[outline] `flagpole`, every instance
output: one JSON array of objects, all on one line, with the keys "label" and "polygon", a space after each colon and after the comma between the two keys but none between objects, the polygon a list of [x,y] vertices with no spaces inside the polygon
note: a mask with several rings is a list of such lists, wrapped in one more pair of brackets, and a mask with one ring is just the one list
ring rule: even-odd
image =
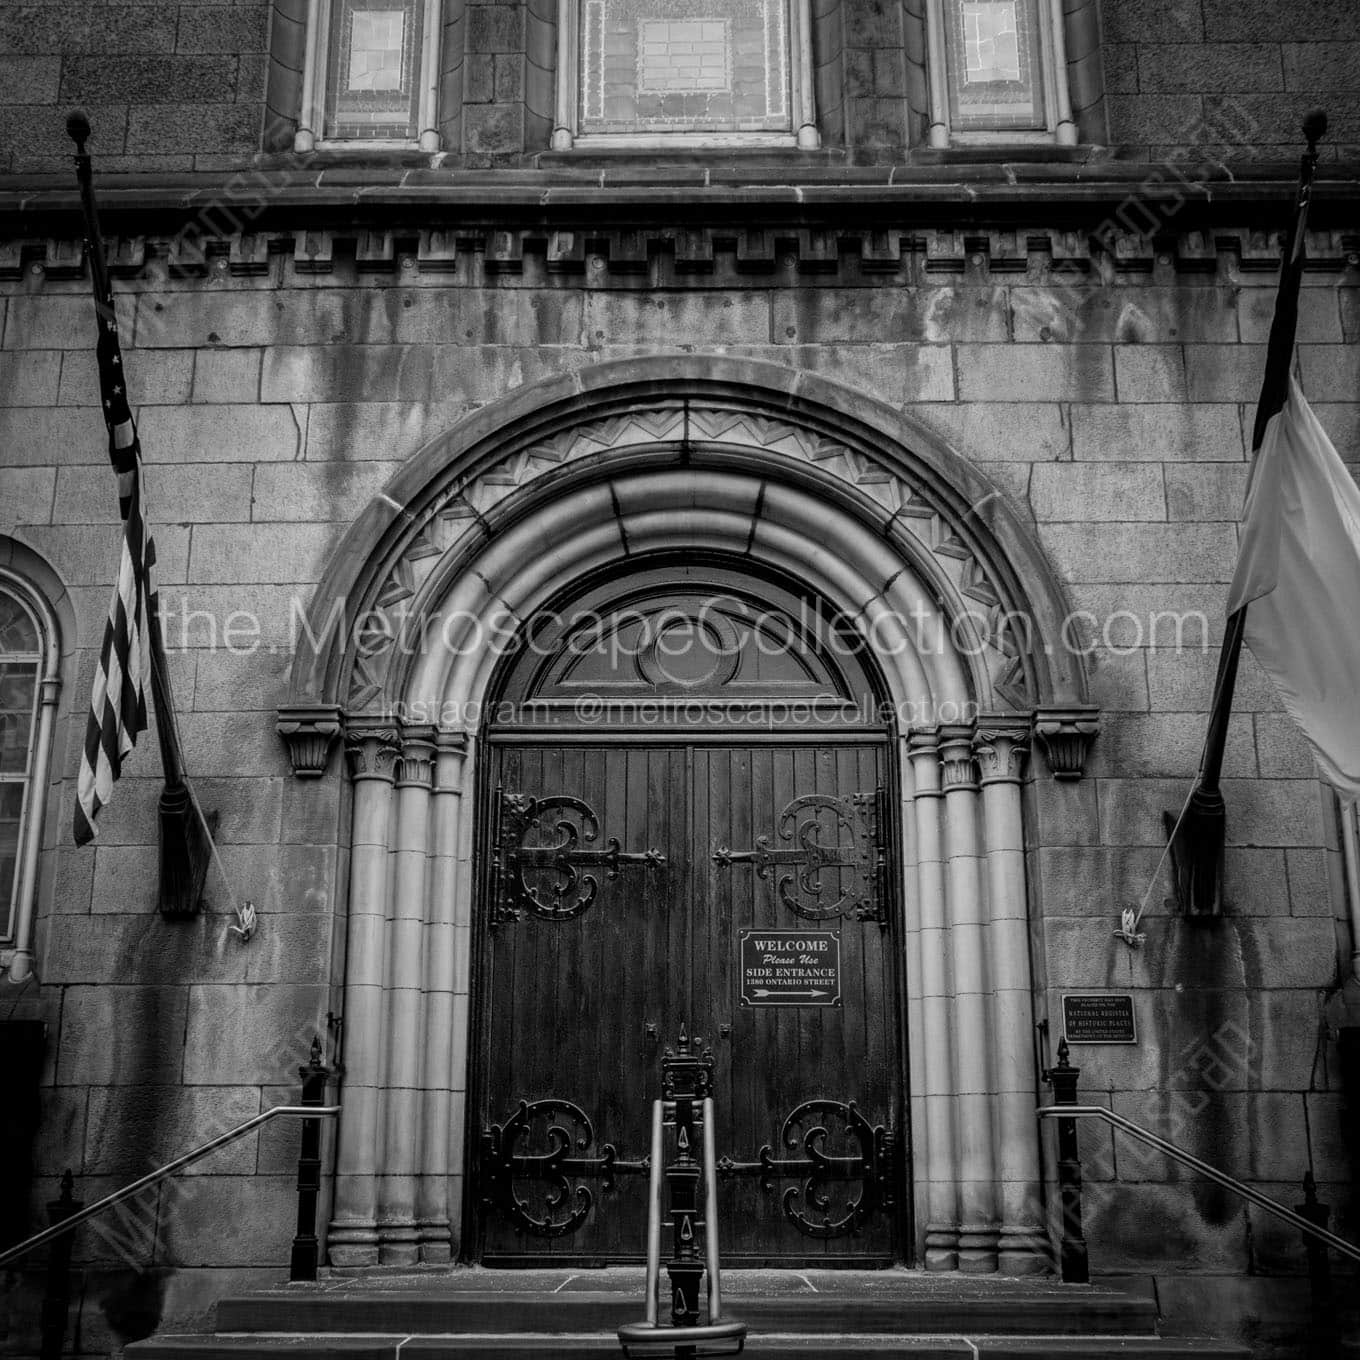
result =
[{"label": "flagpole", "polygon": [[[94,197],[91,158],[86,148],[91,129],[85,113],[76,110],[67,118],[67,130],[76,146],[75,163],[81,198],[97,313],[116,325],[116,317],[104,245]],[[159,610],[149,609],[147,619],[153,696],[158,740],[167,789],[176,789],[184,785],[184,772],[177,736],[172,725],[173,704]]]},{"label": "flagpole", "polygon": [[[160,911],[171,918],[195,915],[201,904],[216,822],[216,813],[205,818],[197,807],[185,775],[160,615],[148,580],[147,636],[155,723],[165,783],[159,801],[160,869],[158,899]],[[121,346],[117,344],[116,313],[94,193],[91,158],[86,148],[91,130],[87,116],[77,109],[68,116],[65,127],[76,147],[75,164],[85,225],[97,319],[112,331],[112,338],[101,328],[101,344],[109,341],[115,361],[121,361]],[[126,379],[124,374],[120,400],[126,399]],[[111,456],[117,464],[110,425]],[[105,398],[103,373],[101,369],[101,396]],[[134,476],[140,479],[141,467],[135,467]]]},{"label": "flagpole", "polygon": [[[1226,810],[1219,784],[1240,656],[1244,638],[1246,605],[1229,616],[1221,647],[1204,748],[1196,784],[1180,817],[1163,813],[1181,910],[1191,917],[1212,917],[1221,914]],[[1302,129],[1308,147],[1301,155],[1298,187],[1286,251],[1283,258],[1267,347],[1265,369],[1253,427],[1251,455],[1257,457],[1269,422],[1285,405],[1297,329],[1299,293],[1306,254],[1305,243],[1313,180],[1318,158],[1317,144],[1328,128],[1325,112],[1313,110],[1304,119]]]}]

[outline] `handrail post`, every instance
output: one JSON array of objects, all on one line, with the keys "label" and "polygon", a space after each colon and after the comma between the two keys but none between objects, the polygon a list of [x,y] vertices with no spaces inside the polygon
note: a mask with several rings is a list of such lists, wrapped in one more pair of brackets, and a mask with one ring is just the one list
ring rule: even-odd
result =
[{"label": "handrail post", "polygon": [[[48,1260],[46,1286],[41,1315],[41,1360],[60,1360],[64,1347],[70,1296],[70,1263],[75,1232],[74,1228],[53,1238]],[[68,1219],[84,1206],[73,1198],[73,1175],[69,1167],[61,1177],[59,1198],[47,1204],[51,1226],[56,1226]]]},{"label": "handrail post", "polygon": [[[317,1209],[321,1183],[321,1121],[319,1117],[307,1117],[302,1120],[301,1146],[297,1176],[297,1210],[296,1231],[292,1246],[289,1277],[291,1282],[316,1281],[318,1272],[319,1244],[316,1232]],[[324,1106],[326,1083],[330,1073],[323,1060],[320,1039],[314,1037],[308,1063],[298,1069],[302,1084],[301,1103],[304,1107],[317,1108]]]},{"label": "handrail post", "polygon": [[[1301,1233],[1308,1258],[1313,1329],[1313,1344],[1318,1355],[1329,1355],[1334,1352],[1336,1341],[1336,1320],[1333,1308],[1330,1263],[1327,1244],[1310,1234]],[[1331,1206],[1318,1202],[1316,1182],[1311,1168],[1303,1177],[1304,1202],[1295,1206],[1295,1212],[1319,1229],[1327,1230]]]},{"label": "handrail post", "polygon": [[[677,1154],[665,1173],[669,1191],[672,1232],[672,1258],[666,1265],[671,1284],[671,1317],[673,1325],[681,1328],[697,1326],[699,1315],[699,1285],[705,1269],[696,1243],[699,1221],[699,1187],[703,1172],[696,1154],[701,1136],[697,1107],[711,1089],[712,1063],[690,1054],[690,1041],[682,1030],[677,1058],[668,1054],[663,1066],[665,1094],[672,1103]],[[677,1356],[683,1356],[688,1348],[677,1349]]]},{"label": "handrail post", "polygon": [[[1060,1248],[1061,1279],[1065,1283],[1089,1283],[1089,1259],[1082,1226],[1082,1180],[1076,1117],[1058,1115],[1057,1119],[1058,1171],[1062,1234]],[[1077,1102],[1077,1084],[1081,1069],[1070,1065],[1068,1044],[1065,1035],[1059,1042],[1057,1063],[1043,1074],[1053,1091],[1055,1106],[1075,1106]]]}]

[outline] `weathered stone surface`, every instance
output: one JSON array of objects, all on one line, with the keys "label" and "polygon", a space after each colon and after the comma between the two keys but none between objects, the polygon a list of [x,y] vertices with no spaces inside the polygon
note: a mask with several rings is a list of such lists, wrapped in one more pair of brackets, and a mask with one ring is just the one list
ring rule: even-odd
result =
[{"label": "weathered stone surface", "polygon": [[1038,521],[1126,521],[1166,519],[1166,497],[1161,467],[1142,463],[1109,463],[1086,465],[1074,463],[1048,464],[1034,467],[1029,482],[1029,501]]},{"label": "weathered stone surface", "polygon": [[[134,413],[151,406],[175,405],[188,400],[192,382],[193,356],[187,353],[128,350],[124,356],[125,372]],[[99,407],[101,402],[96,365],[92,349],[65,353],[62,366],[58,400],[65,406]]]},{"label": "weathered stone surface", "polygon": [[1347,0],[1300,0],[1283,13],[1272,6],[1234,4],[1232,0],[1204,0],[1205,31],[1223,39],[1275,42],[1294,40],[1310,42],[1360,38],[1360,15]]},{"label": "weathered stone surface", "polygon": [[1114,655],[1099,651],[1090,654],[1088,660],[1091,672],[1091,700],[1101,706],[1102,710],[1125,711],[1146,711],[1150,706],[1149,702],[1145,655],[1141,650],[1125,655]]},{"label": "weathered stone surface", "polygon": [[[91,1090],[85,1145],[85,1166],[89,1172],[140,1174],[186,1152],[259,1112],[259,1090],[252,1087],[234,1087],[223,1083],[203,1091],[181,1085],[126,1087],[96,1087]],[[211,1162],[199,1163],[185,1171],[185,1176],[247,1174],[254,1169],[256,1134],[250,1133],[223,1148]]]},{"label": "weathered stone surface", "polygon": [[1299,359],[1305,393],[1316,394],[1319,399],[1332,398],[1353,399],[1360,390],[1360,345],[1321,345],[1305,344],[1299,346]]},{"label": "weathered stone surface", "polygon": [[[1217,666],[1217,651],[1196,648],[1179,651],[1157,650],[1148,654],[1149,693],[1153,708],[1158,710],[1207,713],[1210,706]],[[1250,654],[1244,651],[1240,663],[1235,691],[1234,712],[1241,714],[1262,710],[1277,710],[1281,705],[1272,684]]]},{"label": "weathered stone surface", "polygon": [[90,411],[82,409],[58,409],[51,407],[0,409],[0,447],[4,448],[7,465],[98,465],[108,472],[107,436],[101,420]]},{"label": "weathered stone surface", "polygon": [[1259,395],[1264,365],[1264,345],[1203,345],[1193,344],[1185,346],[1188,397],[1191,402],[1254,402]]},{"label": "weathered stone surface", "polygon": [[1133,583],[1202,581],[1227,583],[1231,579],[1237,552],[1235,526],[1227,524],[1168,525],[1154,524],[1062,524],[1047,525],[1042,535],[1043,542],[1063,573],[1073,581],[1128,582]]},{"label": "weathered stone surface", "polygon": [[194,151],[220,154],[253,152],[258,150],[260,109],[254,104],[169,103],[131,108],[128,122],[127,148],[130,153],[164,153],[180,151]]},{"label": "weathered stone surface", "polygon": [[269,525],[199,526],[195,531],[187,577],[191,583],[221,583],[244,582],[264,583],[305,582],[319,579],[321,569],[340,534],[342,525],[308,523],[291,525],[286,529]]},{"label": "weathered stone surface", "polygon": [[1280,46],[1276,43],[1244,43],[1214,42],[1195,44],[1178,42],[1166,44],[1146,44],[1140,47],[1138,57],[1139,87],[1144,92],[1179,91],[1240,91],[1256,92],[1283,89],[1283,72]]},{"label": "weathered stone surface", "polygon": [[1061,781],[1047,779],[1034,786],[1033,797],[1040,830],[1040,842],[1047,845],[1092,845],[1100,843],[1094,781],[1086,779],[1079,781]]},{"label": "weathered stone surface", "polygon": [[157,908],[159,857],[155,844],[121,845],[103,842],[103,815],[101,815],[101,840],[94,852],[95,868],[90,909],[97,913],[155,912]]},{"label": "weathered stone surface", "polygon": [[287,649],[266,650],[266,645],[258,651],[234,656],[222,649],[198,651],[192,655],[196,666],[196,686],[193,698],[193,708],[200,712],[244,712],[250,710],[274,711],[283,701],[290,658]]},{"label": "weathered stone surface", "polygon": [[54,351],[29,351],[16,353],[0,352],[0,407],[53,405],[57,402],[61,363],[61,355]]},{"label": "weathered stone surface", "polygon": [[1254,714],[1255,742],[1262,776],[1269,778],[1316,778],[1316,769],[1310,748],[1299,727],[1285,712],[1271,712]]},{"label": "weathered stone surface", "polygon": [[213,984],[189,986],[187,1037],[185,1046],[184,1081],[188,1087],[280,1083],[296,1078],[296,1067],[304,1061],[313,1035],[324,1033],[328,993],[326,986],[287,986],[238,984]]},{"label": "weathered stone surface", "polygon": [[[1148,404],[1088,405],[1074,404],[1071,408],[1072,447],[1074,460],[1140,460],[1157,461],[1202,460],[1223,461],[1243,458],[1238,408],[1231,404],[1194,406],[1160,402]],[[1125,397],[1121,378],[1121,398]]]},{"label": "weathered stone surface", "polygon": [[1215,288],[1111,287],[1072,294],[1065,290],[1018,287],[1010,290],[1015,341],[1038,341],[1137,344],[1197,341],[1235,341],[1238,337],[1235,295],[1232,290]]},{"label": "weathered stone surface", "polygon": [[56,491],[56,469],[36,467],[0,467],[0,504],[4,505],[4,520],[10,525],[26,523],[46,524],[51,522]]},{"label": "weathered stone surface", "polygon": [[[1339,296],[1348,291],[1329,287],[1300,289],[1297,338],[1300,343],[1334,344],[1343,342]],[[1244,342],[1266,343],[1275,308],[1276,294],[1274,289],[1242,289],[1238,310],[1241,338]]]},{"label": "weathered stone surface", "polygon": [[1343,91],[1360,91],[1360,42],[1322,41],[1311,40],[1302,42],[1282,44],[1282,55],[1286,90],[1307,93],[1320,89]]},{"label": "weathered stone surface", "polygon": [[[301,843],[319,838],[314,815],[285,816],[286,833],[298,843],[268,847],[246,846],[225,846],[222,857],[237,892],[264,913],[327,914],[334,911],[337,855],[334,846]],[[290,781],[286,786],[290,808],[296,805],[292,795],[295,789],[314,790],[320,788],[318,781]],[[313,795],[316,804],[334,809],[336,796]],[[329,838],[335,839],[336,826],[333,815],[329,823]]]},{"label": "weathered stone surface", "polygon": [[1174,0],[1170,3],[1161,3],[1157,0],[1126,0],[1105,19],[1103,35],[1110,42],[1154,42],[1199,43],[1205,36],[1199,0]]},{"label": "weathered stone surface", "polygon": [[1194,467],[1166,467],[1166,490],[1169,518],[1173,520],[1198,521],[1237,521],[1241,516],[1248,469],[1245,463],[1212,463]]},{"label": "weathered stone surface", "polygon": [[1105,345],[990,345],[960,344],[955,347],[960,398],[965,401],[1008,401],[1039,400],[1106,401],[1114,398],[1111,350]]},{"label": "weathered stone surface", "polygon": [[[1087,773],[1124,778],[1166,775],[1192,777],[1196,773],[1203,745],[1206,722],[1202,713],[1156,713],[1146,714],[1115,713],[1103,720],[1099,741],[1095,745]],[[1250,724],[1241,722],[1230,725],[1224,760],[1224,774],[1229,777],[1254,777],[1258,771]]]},{"label": "weathered stone surface", "polygon": [[1009,339],[1006,289],[969,287],[957,288],[940,285],[920,288],[806,288],[774,292],[772,304],[771,335],[775,343],[915,341],[921,343],[945,343],[963,341],[1003,341]]},{"label": "weathered stone surface", "polygon": [[[648,293],[594,292],[586,296],[583,323],[587,344],[612,345],[643,343],[692,343],[704,346],[769,343],[771,339],[771,301],[764,293],[703,292]],[[862,332],[858,338],[883,340],[890,337],[883,333],[873,336]]]},{"label": "weathered stone surface", "polygon": [[196,776],[244,777],[257,776],[276,776],[281,778],[291,774],[284,747],[277,737],[271,715],[258,713],[184,713],[179,717],[186,762]]},{"label": "weathered stone surface", "polygon": [[180,15],[175,49],[182,53],[224,53],[233,55],[267,51],[269,11],[262,6],[233,6],[198,5],[184,8]]},{"label": "weathered stone surface", "polygon": [[228,56],[114,56],[102,54],[88,57],[68,56],[62,62],[61,99],[66,102],[124,100],[134,104],[197,103],[227,102],[234,97],[236,63]]},{"label": "weathered stone surface", "polygon": [[258,400],[262,353],[260,349],[201,349],[196,353],[193,376],[192,399],[200,403],[250,403]]},{"label": "weathered stone surface", "polygon": [[302,434],[298,413],[290,405],[229,405],[217,405],[146,408],[141,414],[140,434],[150,460],[152,450],[171,450],[175,462],[223,462],[289,460],[299,456]]},{"label": "weathered stone surface", "polygon": [[1203,141],[1204,124],[1201,99],[1197,95],[1179,94],[1113,94],[1107,97],[1111,135],[1114,142],[1138,145],[1173,146],[1196,145]]},{"label": "weathered stone surface", "polygon": [[465,402],[399,402],[374,401],[363,403],[316,403],[307,408],[306,461],[384,459],[405,458],[429,440],[450,428],[472,408]]},{"label": "weathered stone surface", "polygon": [[1057,403],[941,402],[904,406],[904,413],[921,421],[942,436],[963,456],[985,462],[1046,461],[1070,457],[1069,437],[1063,406]]},{"label": "weathered stone surface", "polygon": [[1091,637],[1109,651],[1119,652],[1144,647],[1215,654],[1223,632],[1224,590],[1216,583],[1182,584],[1178,583],[1105,585],[1097,583],[1074,584],[1071,593],[1076,607],[1094,617]]},{"label": "weathered stone surface", "polygon": [[[235,584],[219,586],[198,585],[160,590],[160,600],[168,646],[183,649],[224,649],[229,626],[244,625],[252,634],[250,642],[264,649],[290,649],[298,635],[316,587],[303,583],[292,585]],[[87,608],[98,608],[98,601],[89,599]],[[258,638],[253,636],[254,625],[259,624]],[[102,605],[107,609],[107,588]]]},{"label": "weathered stone surface", "polygon": [[137,1085],[178,1082],[183,1069],[187,995],[183,987],[155,987],[121,984],[109,980],[98,986],[68,987],[64,993],[56,1079],[63,1085]]},{"label": "weathered stone surface", "polygon": [[160,1217],[161,1257],[166,1263],[183,1266],[277,1266],[288,1259],[296,1210],[296,1177],[240,1174],[198,1177],[187,1183]]},{"label": "weathered stone surface", "polygon": [[[87,526],[83,525],[26,525],[16,528],[16,534],[45,557],[69,585],[102,585],[106,593],[114,579],[120,551],[120,530],[114,525]],[[164,585],[184,580],[188,533],[187,529],[161,524],[153,529],[157,552],[156,580]],[[110,488],[110,494],[116,497],[116,488]]]},{"label": "weathered stone surface", "polygon": [[1117,346],[1114,351],[1116,383],[1119,402],[1183,403],[1187,400],[1188,388],[1183,347],[1177,345],[1139,346]]},{"label": "weathered stone surface", "polygon": [[0,87],[7,92],[7,102],[17,104],[52,104],[57,101],[60,72],[60,59],[55,56],[35,56],[0,56]]},{"label": "weathered stone surface", "polygon": [[257,521],[349,521],[355,519],[382,489],[399,465],[376,460],[358,463],[297,463],[263,466],[255,471],[253,518]]},{"label": "weathered stone surface", "polygon": [[1291,913],[1296,916],[1332,916],[1343,897],[1341,856],[1336,849],[1292,848],[1285,851]]}]

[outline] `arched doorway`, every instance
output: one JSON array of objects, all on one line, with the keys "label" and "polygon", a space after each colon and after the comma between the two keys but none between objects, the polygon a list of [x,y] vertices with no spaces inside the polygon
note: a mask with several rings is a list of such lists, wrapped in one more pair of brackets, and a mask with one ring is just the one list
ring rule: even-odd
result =
[{"label": "arched doorway", "polygon": [[658,556],[740,563],[742,573],[832,603],[875,659],[893,711],[889,795],[895,806],[901,965],[910,1081],[912,1256],[930,1269],[1025,1274],[1049,1268],[1034,1107],[1038,1096],[1022,788],[1031,733],[1037,733],[1064,778],[1080,772],[1082,740],[1095,728],[1080,654],[1067,644],[1068,604],[1026,523],[968,460],[869,396],[775,366],[714,356],[666,355],[605,365],[519,391],[470,417],[409,461],[348,532],[307,612],[279,725],[300,776],[325,776],[329,743],[342,733],[353,790],[344,903],[344,1091],[328,1255],[337,1266],[433,1262],[477,1252],[466,1169],[480,1170],[463,1137],[481,1134],[474,1013],[482,957],[474,934],[486,857],[477,858],[477,791],[489,777],[484,712],[510,639],[555,599],[643,569]]},{"label": "arched doorway", "polygon": [[899,1223],[905,1156],[897,845],[884,688],[852,625],[819,597],[717,557],[646,558],[531,617],[489,707],[479,811],[485,872],[479,902],[476,1110],[474,1253],[489,1264],[639,1260],[645,1246],[645,1157],[651,1104],[661,1093],[660,1055],[688,1032],[713,1052],[725,1257],[733,1263],[886,1264],[907,1248]]}]

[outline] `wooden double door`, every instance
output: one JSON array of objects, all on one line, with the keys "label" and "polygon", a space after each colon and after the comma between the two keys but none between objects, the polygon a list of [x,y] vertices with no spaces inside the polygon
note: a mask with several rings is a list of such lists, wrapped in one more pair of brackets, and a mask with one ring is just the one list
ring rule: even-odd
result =
[{"label": "wooden double door", "polygon": [[490,1265],[635,1261],[644,1253],[650,1108],[661,1093],[662,1055],[685,1035],[713,1053],[723,1258],[732,1263],[877,1264],[900,1258],[905,1248],[903,1087],[891,862],[883,742],[844,739],[812,741],[509,742],[493,745],[483,800],[482,949],[473,1167],[479,1256]]}]

